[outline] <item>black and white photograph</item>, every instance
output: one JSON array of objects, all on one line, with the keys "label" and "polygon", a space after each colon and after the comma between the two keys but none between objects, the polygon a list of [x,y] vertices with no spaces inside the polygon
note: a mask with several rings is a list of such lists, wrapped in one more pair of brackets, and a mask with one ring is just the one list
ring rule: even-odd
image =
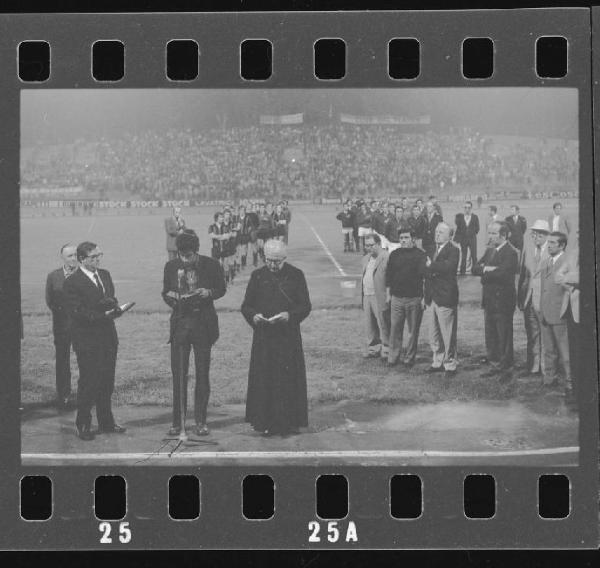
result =
[{"label": "black and white photograph", "polygon": [[588,373],[581,353],[579,262],[593,262],[593,237],[579,248],[579,114],[577,89],[536,87],[393,88],[389,89],[67,89],[22,90],[20,111],[21,421],[21,453],[23,465],[182,465],[281,464],[578,466],[581,384],[598,379]]}]

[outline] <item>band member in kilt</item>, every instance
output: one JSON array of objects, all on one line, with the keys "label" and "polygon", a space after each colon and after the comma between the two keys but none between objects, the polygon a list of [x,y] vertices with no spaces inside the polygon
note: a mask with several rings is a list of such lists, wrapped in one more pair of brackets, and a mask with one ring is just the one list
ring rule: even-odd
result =
[{"label": "band member in kilt", "polygon": [[257,245],[258,253],[264,262],[264,243],[273,236],[273,218],[265,205],[261,203],[259,206],[258,217],[257,240]]},{"label": "band member in kilt", "polygon": [[286,245],[280,240],[269,240],[265,245],[266,265],[252,273],[242,306],[242,314],[254,331],[249,372],[246,412],[246,421],[251,423],[254,429],[265,435],[279,434],[284,435],[295,432],[298,428],[307,426],[308,420],[307,388],[305,364],[300,329],[300,323],[310,314],[311,306],[306,280],[302,271],[286,263]]},{"label": "band member in kilt", "polygon": [[228,227],[224,223],[224,216],[222,212],[217,212],[214,216],[214,223],[210,225],[208,231],[212,241],[211,254],[212,258],[219,261],[226,276],[227,274],[227,259],[229,254],[228,249],[228,242],[231,236],[228,231]]},{"label": "band member in kilt", "polygon": [[273,237],[283,240],[285,242],[287,238],[287,215],[284,213],[282,204],[278,204],[275,209],[273,216],[273,223],[274,227],[273,232]]},{"label": "band member in kilt", "polygon": [[236,272],[236,256],[237,246],[236,239],[237,235],[236,224],[233,220],[230,209],[225,209],[223,216],[223,221],[224,229],[229,236],[229,238],[222,241],[223,265],[226,281],[228,283],[233,283]]},{"label": "band member in kilt", "polygon": [[252,241],[252,233],[256,231],[256,227],[253,216],[246,213],[246,208],[242,204],[238,210],[237,222],[238,230],[238,248],[240,256],[240,262],[242,270],[247,264],[247,258],[250,252],[254,260],[256,260],[256,243]]},{"label": "band member in kilt", "polygon": [[[164,300],[173,310],[170,320],[171,367],[173,378],[173,423],[168,435],[180,435],[181,425],[185,423],[185,415],[187,407],[187,390],[190,353],[193,347],[196,379],[194,401],[195,435],[207,435],[209,431],[206,423],[208,401],[210,393],[209,372],[212,347],[219,337],[218,319],[214,306],[214,300],[221,298],[226,290],[222,267],[216,260],[198,254],[199,242],[197,235],[191,230],[186,230],[176,238],[178,257],[167,262],[164,268],[164,275],[162,295]],[[183,406],[180,404],[180,389],[183,383]],[[183,421],[181,413],[183,407]]]}]

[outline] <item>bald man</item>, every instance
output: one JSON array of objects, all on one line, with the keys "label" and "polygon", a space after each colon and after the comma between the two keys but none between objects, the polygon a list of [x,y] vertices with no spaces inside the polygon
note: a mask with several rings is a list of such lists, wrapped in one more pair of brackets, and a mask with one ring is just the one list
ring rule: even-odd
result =
[{"label": "bald man", "polygon": [[457,364],[457,314],[458,298],[457,271],[460,254],[459,249],[450,242],[451,236],[451,230],[447,223],[439,222],[435,230],[435,247],[426,260],[425,273],[425,300],[430,316],[430,343],[433,358],[428,373],[445,372],[445,378],[451,378],[456,374]]},{"label": "bald man", "polygon": [[311,306],[306,280],[302,271],[286,262],[287,248],[284,242],[279,240],[268,240],[264,245],[265,265],[252,273],[246,291],[241,310],[244,317],[253,330],[253,335],[246,406],[246,420],[257,431],[266,436],[277,434],[283,436],[291,434],[308,425],[307,381],[300,329],[300,323],[310,314]]},{"label": "bald man", "polygon": [[72,406],[71,393],[71,377],[70,360],[72,340],[71,335],[70,322],[65,305],[65,299],[63,288],[65,281],[76,271],[78,264],[75,244],[67,243],[60,248],[60,255],[62,266],[48,274],[46,283],[45,294],[46,303],[52,314],[53,330],[56,363],[55,367],[56,375],[56,388],[57,398],[56,403],[59,409],[66,409]]}]

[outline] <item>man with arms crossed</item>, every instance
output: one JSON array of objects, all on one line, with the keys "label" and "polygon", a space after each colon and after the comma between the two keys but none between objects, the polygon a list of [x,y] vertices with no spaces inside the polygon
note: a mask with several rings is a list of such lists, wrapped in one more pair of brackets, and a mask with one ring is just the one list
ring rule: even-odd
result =
[{"label": "man with arms crossed", "polygon": [[513,317],[516,304],[515,276],[518,266],[518,253],[508,242],[509,229],[505,222],[492,222],[488,228],[489,246],[481,260],[473,268],[473,274],[480,276],[482,285],[482,306],[484,310],[485,339],[487,354],[487,361],[491,364],[491,369],[480,376],[484,377],[490,377],[498,375],[501,383],[510,382],[512,378],[512,369],[514,360],[513,351]]}]

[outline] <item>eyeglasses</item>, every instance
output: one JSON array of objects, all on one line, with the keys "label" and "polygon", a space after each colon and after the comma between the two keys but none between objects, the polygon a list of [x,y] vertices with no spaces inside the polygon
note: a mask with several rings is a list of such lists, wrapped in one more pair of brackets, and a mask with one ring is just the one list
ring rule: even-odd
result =
[{"label": "eyeglasses", "polygon": [[267,258],[266,257],[265,262],[269,264],[279,265],[283,263],[285,259],[271,259]]},{"label": "eyeglasses", "polygon": [[104,254],[102,253],[98,253],[96,254],[88,255],[87,258],[93,259],[97,259],[102,258]]}]

